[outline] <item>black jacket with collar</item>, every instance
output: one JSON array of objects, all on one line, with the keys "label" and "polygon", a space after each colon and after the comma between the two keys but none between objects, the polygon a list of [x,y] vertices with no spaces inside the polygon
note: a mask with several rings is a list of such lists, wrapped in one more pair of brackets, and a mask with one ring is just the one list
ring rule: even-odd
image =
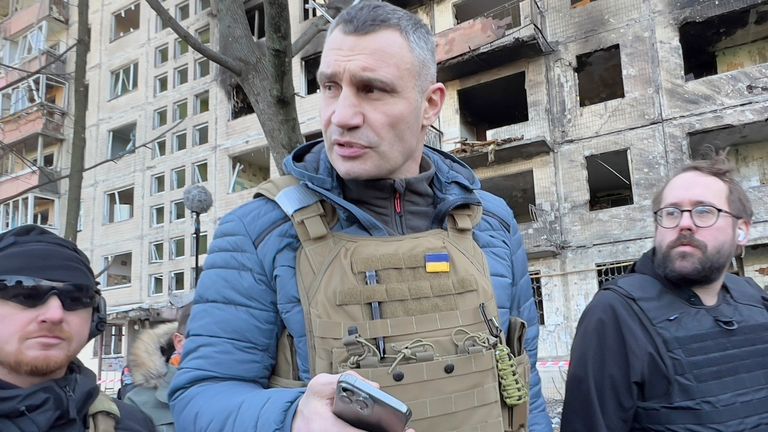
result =
[{"label": "black jacket with collar", "polygon": [[[0,432],[79,432],[86,431],[89,423],[88,410],[99,393],[95,374],[75,360],[69,367],[65,376],[59,379],[48,381],[29,388],[21,388],[0,379]],[[119,401],[115,401],[120,412],[120,418],[117,422],[116,432],[154,432],[154,426],[151,420],[137,408]]]}]

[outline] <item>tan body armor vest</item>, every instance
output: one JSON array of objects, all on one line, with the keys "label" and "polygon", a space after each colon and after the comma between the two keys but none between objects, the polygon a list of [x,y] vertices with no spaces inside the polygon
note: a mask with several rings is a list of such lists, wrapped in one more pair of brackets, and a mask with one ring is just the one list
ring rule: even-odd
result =
[{"label": "tan body armor vest", "polygon": [[[522,348],[524,325],[518,318],[512,346],[517,352],[510,356],[503,338],[497,338],[493,331],[498,313],[485,255],[473,239],[472,229],[482,216],[480,207],[456,210],[451,213],[447,231],[438,229],[410,235],[387,237],[360,237],[331,232],[333,209],[318,201],[291,214],[302,245],[297,256],[297,281],[306,322],[312,377],[318,373],[338,373],[352,369],[364,377],[380,384],[381,388],[407,404],[414,414],[409,425],[419,432],[468,431],[481,432],[526,431],[528,412],[527,393],[530,371],[527,355]],[[286,333],[281,340],[272,384],[276,386],[294,385],[289,381],[298,379],[291,338]],[[260,185],[260,192],[269,197],[278,196],[274,189],[276,178],[270,185]],[[286,188],[277,184],[278,192]]]}]

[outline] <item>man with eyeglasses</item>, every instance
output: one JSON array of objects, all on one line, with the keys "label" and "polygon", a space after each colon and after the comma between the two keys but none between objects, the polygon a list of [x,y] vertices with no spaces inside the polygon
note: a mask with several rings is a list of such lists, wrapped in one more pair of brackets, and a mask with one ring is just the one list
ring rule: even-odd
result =
[{"label": "man with eyeglasses", "polygon": [[72,431],[125,432],[154,431],[154,426],[149,418],[137,408],[111,398],[100,392],[95,375],[75,358],[89,340],[102,333],[106,324],[106,304],[101,296],[87,257],[71,242],[35,225],[25,225],[0,234],[0,432]]},{"label": "man with eyeglasses", "polygon": [[745,191],[732,176],[732,168],[724,157],[718,156],[708,161],[695,161],[669,180],[653,199],[654,218],[656,225],[654,246],[634,264],[629,274],[609,282],[598,292],[581,317],[572,346],[561,432],[684,431],[768,431],[768,302],[768,298],[753,280],[732,275],[728,270],[734,256],[743,252],[749,237],[753,211]]}]

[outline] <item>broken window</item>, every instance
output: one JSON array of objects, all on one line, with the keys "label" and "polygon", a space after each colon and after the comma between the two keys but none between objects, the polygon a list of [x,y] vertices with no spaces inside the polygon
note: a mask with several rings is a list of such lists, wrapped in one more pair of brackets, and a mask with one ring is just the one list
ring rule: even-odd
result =
[{"label": "broken window", "polygon": [[134,191],[133,187],[123,189],[106,193],[105,196],[105,224],[114,223],[127,220],[133,217],[134,197]]},{"label": "broken window", "polygon": [[30,223],[48,227],[54,227],[57,225],[56,220],[56,208],[57,200],[33,194],[29,194],[0,204],[0,232],[5,231],[26,224]]},{"label": "broken window", "polygon": [[164,283],[164,279],[162,274],[150,275],[150,289],[149,296],[160,295],[163,293]]},{"label": "broken window", "polygon": [[204,28],[197,31],[197,37],[200,42],[204,44],[209,44],[210,42],[210,30],[209,26]]},{"label": "broken window", "polygon": [[57,106],[61,108],[66,108],[66,92],[67,86],[66,82],[48,75],[34,75],[18,84],[0,92],[0,112],[4,116],[25,110],[29,107],[40,103],[44,103]]},{"label": "broken window", "polygon": [[138,82],[138,63],[133,63],[111,73],[111,98],[115,98],[123,95],[136,89]]},{"label": "broken window", "polygon": [[304,78],[304,87],[305,95],[310,95],[319,92],[319,86],[316,75],[320,65],[321,53],[317,53],[303,58],[302,63]]},{"label": "broken window", "polygon": [[467,21],[483,16],[495,19],[501,21],[505,29],[515,28],[521,25],[520,1],[500,0],[462,0],[453,4],[456,24],[460,24]]},{"label": "broken window", "polygon": [[208,126],[206,123],[201,125],[195,126],[194,131],[194,140],[193,145],[197,146],[206,144],[209,142],[208,133]]},{"label": "broken window", "polygon": [[[102,356],[112,356],[121,355],[123,351],[122,349],[124,333],[124,329],[123,325],[108,324],[105,330],[100,337],[102,345]],[[95,356],[99,356],[97,352]]]},{"label": "broken window", "polygon": [[684,66],[685,80],[691,80],[741,69],[768,62],[768,5],[759,5],[750,8],[733,11],[703,20],[684,23],[679,30]]},{"label": "broken window", "polygon": [[539,321],[539,325],[545,325],[545,320],[542,289],[542,278],[541,271],[530,271],[529,274],[531,282],[533,294],[533,298],[536,304],[538,313]]},{"label": "broken window", "polygon": [[29,223],[29,206],[30,200],[28,195],[2,204],[0,207],[2,210],[0,217],[2,220],[2,231],[4,231]]},{"label": "broken window", "polygon": [[168,61],[169,57],[169,51],[168,44],[165,44],[155,49],[155,66],[160,66],[164,64]]},{"label": "broken window", "polygon": [[51,227],[55,226],[55,212],[56,200],[40,196],[32,195],[32,207],[33,205],[32,223],[37,225]]},{"label": "broken window", "polygon": [[177,259],[185,257],[185,237],[177,237],[170,240],[170,259]]},{"label": "broken window", "polygon": [[187,145],[187,132],[181,132],[173,135],[173,151],[176,152],[186,149]]},{"label": "broken window", "polygon": [[768,185],[768,124],[764,120],[755,122],[724,126],[702,132],[693,133],[689,135],[690,157],[695,160],[707,156],[707,149],[712,147],[717,151],[727,151],[728,157],[735,167],[736,177],[741,185],[746,188]]},{"label": "broken window", "polygon": [[173,104],[173,118],[174,122],[182,120],[186,118],[188,114],[188,105],[186,100],[179,101]]},{"label": "broken window", "polygon": [[164,259],[164,244],[163,240],[158,242],[150,243],[150,256],[149,263],[155,263],[162,262]]},{"label": "broken window", "polygon": [[184,166],[176,169],[172,170],[171,174],[172,176],[171,184],[173,190],[181,189],[185,187],[186,182],[185,173],[186,172]]},{"label": "broken window", "polygon": [[189,51],[189,46],[186,41],[185,41],[181,39],[177,39],[175,40],[174,49],[174,58],[178,58],[185,54]]},{"label": "broken window", "polygon": [[483,189],[504,199],[513,211],[515,218],[518,223],[524,223],[533,221],[528,207],[536,205],[533,171],[529,170],[518,173],[502,176],[487,178],[482,180]]},{"label": "broken window", "polygon": [[159,109],[154,112],[153,124],[153,128],[158,128],[167,125],[167,107],[162,107],[164,108]]},{"label": "broken window", "polygon": [[190,12],[189,2],[184,2],[177,5],[175,9],[175,16],[176,20],[180,22],[189,18]]},{"label": "broken window", "polygon": [[483,141],[489,139],[488,132],[501,127],[528,121],[528,108],[525,71],[517,73],[458,90],[459,107],[461,119],[462,135],[472,140]]},{"label": "broken window", "polygon": [[583,7],[593,2],[598,1],[596,0],[570,0],[571,6],[571,7],[576,8]]},{"label": "broken window", "polygon": [[132,151],[135,146],[135,140],[136,122],[128,125],[122,126],[114,129],[109,132],[109,158],[115,158],[125,153]]},{"label": "broken window", "polygon": [[251,1],[246,6],[246,15],[251,33],[256,39],[260,39],[264,38],[266,34],[265,25],[265,13],[264,4],[260,2],[254,5],[250,5]]},{"label": "broken window", "polygon": [[317,11],[315,8],[311,6],[310,1],[311,0],[301,0],[302,2],[302,7],[303,15],[302,13],[303,21],[306,21],[317,16]]},{"label": "broken window", "polygon": [[152,176],[151,181],[151,194],[153,195],[165,192],[165,176],[163,173]]},{"label": "broken window", "polygon": [[151,211],[151,226],[155,227],[156,226],[160,226],[164,224],[164,205],[158,205],[151,207],[150,213]]},{"label": "broken window", "polygon": [[171,280],[170,289],[172,292],[183,291],[184,289],[184,271],[179,271],[171,272]]},{"label": "broken window", "polygon": [[620,47],[618,44],[606,48],[576,56],[577,64],[576,69],[580,106],[584,107],[603,102],[625,97],[621,62]]},{"label": "broken window", "polygon": [[596,264],[596,273],[598,285],[598,290],[605,283],[618,277],[628,273],[634,262],[635,261],[611,261],[613,262],[600,263]]},{"label": "broken window", "polygon": [[18,64],[38,55],[46,49],[47,31],[47,22],[44,21],[34,27],[15,41],[9,41],[5,48],[5,60],[12,64]]},{"label": "broken window", "polygon": [[105,257],[103,258],[103,266],[107,269],[102,276],[102,286],[109,288],[130,285],[131,281],[132,259],[132,254],[128,252]]},{"label": "broken window", "polygon": [[231,193],[245,190],[253,188],[262,182],[269,178],[269,153],[268,148],[262,147],[246,153],[232,156],[231,161],[232,176],[229,191]]},{"label": "broken window", "polygon": [[166,92],[168,89],[168,78],[167,73],[165,73],[155,78],[155,94],[157,95]]},{"label": "broken window", "polygon": [[588,184],[590,195],[589,208],[593,211],[633,204],[633,197],[629,156],[629,150],[619,150],[586,157]]},{"label": "broken window", "polygon": [[194,96],[194,113],[199,114],[204,113],[209,111],[209,92],[205,91]]},{"label": "broken window", "polygon": [[207,58],[204,58],[196,60],[195,65],[195,79],[199,79],[208,76],[210,73],[210,62]]},{"label": "broken window", "polygon": [[184,84],[188,82],[188,66],[183,66],[174,70],[174,88]]},{"label": "broken window", "polygon": [[171,221],[177,221],[185,219],[185,215],[186,209],[183,200],[179,200],[171,203]]},{"label": "broken window", "polygon": [[255,112],[244,90],[239,84],[236,84],[229,89],[231,89],[229,93],[231,102],[231,119],[233,120]]},{"label": "broken window", "polygon": [[140,25],[140,3],[138,2],[112,15],[112,40],[117,39],[138,29]]},{"label": "broken window", "polygon": [[193,184],[202,183],[208,181],[208,165],[207,161],[205,162],[200,162],[193,165]]},{"label": "broken window", "polygon": [[165,139],[161,139],[154,142],[152,148],[152,157],[153,159],[161,157],[166,155],[166,141]]}]

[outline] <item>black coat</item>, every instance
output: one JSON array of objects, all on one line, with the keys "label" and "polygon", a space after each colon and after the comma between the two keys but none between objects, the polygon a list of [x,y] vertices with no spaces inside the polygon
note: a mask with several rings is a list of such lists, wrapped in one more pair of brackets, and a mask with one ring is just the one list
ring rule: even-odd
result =
[{"label": "black coat", "polygon": [[[21,388],[0,380],[0,432],[86,432],[89,423],[88,410],[99,393],[95,374],[77,362],[73,362],[64,377],[27,388]],[[154,432],[154,424],[140,409],[116,400],[121,415],[117,425],[117,432]]]}]

